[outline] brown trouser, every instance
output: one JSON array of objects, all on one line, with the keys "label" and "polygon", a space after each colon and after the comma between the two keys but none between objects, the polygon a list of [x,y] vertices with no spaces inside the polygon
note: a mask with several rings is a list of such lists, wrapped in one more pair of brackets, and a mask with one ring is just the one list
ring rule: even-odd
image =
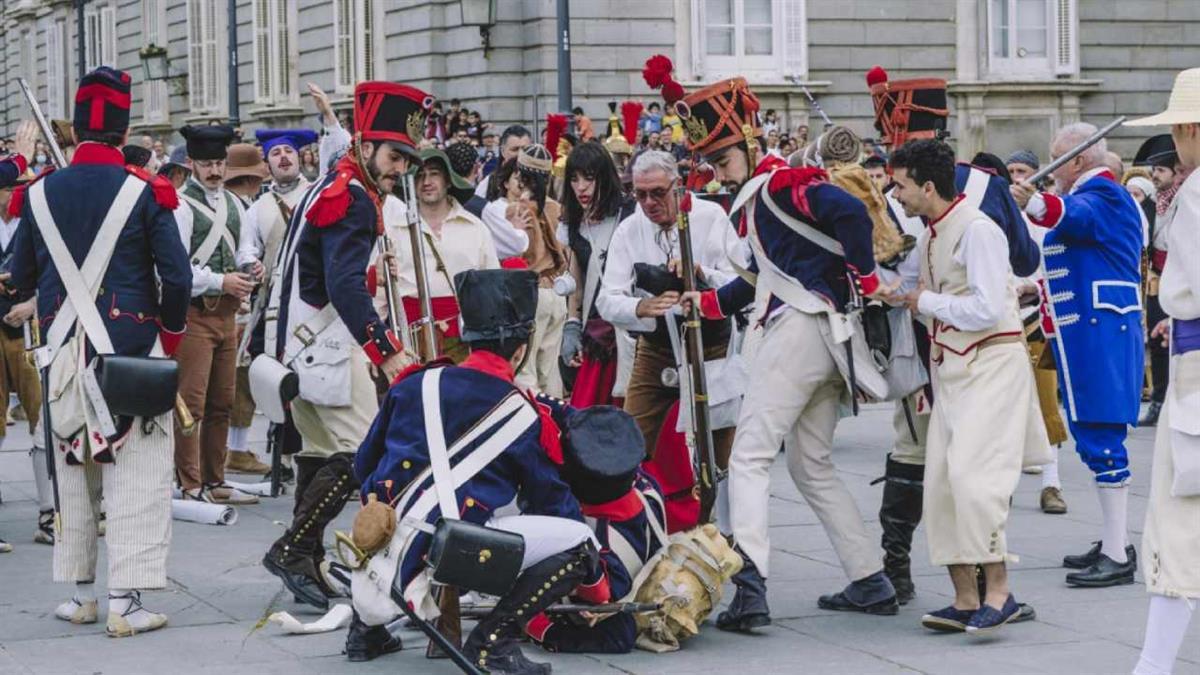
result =
[{"label": "brown trouser", "polygon": [[232,296],[221,296],[215,310],[201,309],[193,305],[188,309],[187,331],[175,355],[179,368],[179,392],[198,425],[198,430],[191,436],[185,436],[175,429],[175,464],[181,487],[187,491],[207,484],[223,482],[227,451],[227,437],[235,390],[237,334],[235,316],[240,302]]},{"label": "brown trouser", "polygon": [[1040,367],[1042,356],[1047,344],[1045,341],[1029,341],[1027,347],[1033,366],[1033,371],[1042,419],[1045,425],[1050,445],[1058,445],[1066,441],[1068,437],[1067,430],[1059,409],[1057,373],[1051,360],[1049,368]]},{"label": "brown trouser", "polygon": [[38,373],[29,360],[22,337],[12,337],[0,330],[0,438],[4,438],[6,431],[9,393],[17,392],[18,399],[27,416],[30,433],[33,433],[40,416],[41,392]]},{"label": "brown trouser", "polygon": [[[640,338],[637,343],[631,376],[624,401],[624,410],[635,419],[644,438],[647,458],[653,458],[664,420],[671,407],[680,397],[680,388],[667,386],[662,383],[662,371],[666,368],[675,366],[671,349],[658,347]],[[727,467],[736,429],[731,427],[712,432],[717,465],[723,469]],[[711,360],[725,357],[728,347],[727,343],[706,345],[705,358]]]}]

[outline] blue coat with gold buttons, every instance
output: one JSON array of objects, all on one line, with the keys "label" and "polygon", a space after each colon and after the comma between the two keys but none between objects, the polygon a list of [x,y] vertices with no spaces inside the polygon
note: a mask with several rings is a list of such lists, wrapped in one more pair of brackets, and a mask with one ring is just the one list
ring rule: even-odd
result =
[{"label": "blue coat with gold buttons", "polygon": [[1043,243],[1048,304],[1055,332],[1055,359],[1067,412],[1073,422],[1094,423],[1137,423],[1144,368],[1144,342],[1140,296],[1140,260],[1143,238],[1139,208],[1123,187],[1106,170],[1085,179],[1067,196],[1044,195],[1047,209],[1042,218],[1031,218],[1035,224],[1051,228]]}]

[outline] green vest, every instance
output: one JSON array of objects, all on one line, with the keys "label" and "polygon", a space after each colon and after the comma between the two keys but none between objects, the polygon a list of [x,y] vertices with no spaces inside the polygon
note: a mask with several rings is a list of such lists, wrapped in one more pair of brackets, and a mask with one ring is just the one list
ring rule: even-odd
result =
[{"label": "green vest", "polygon": [[[223,239],[218,244],[208,261],[191,260],[193,265],[206,267],[215,272],[224,274],[236,271],[235,253]],[[193,227],[189,249],[189,256],[194,255],[206,238],[213,225],[213,221],[204,213],[189,204],[193,215]],[[227,213],[226,226],[236,243],[240,239],[240,221],[234,195],[226,190],[222,190],[221,194],[227,203]],[[201,204],[208,204],[204,190],[195,181],[189,180],[183,190],[183,194]]]}]

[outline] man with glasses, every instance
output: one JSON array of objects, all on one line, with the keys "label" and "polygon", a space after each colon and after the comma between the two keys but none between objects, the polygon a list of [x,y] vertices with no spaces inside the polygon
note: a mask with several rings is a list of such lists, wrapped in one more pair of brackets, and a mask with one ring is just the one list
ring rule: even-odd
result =
[{"label": "man with glasses", "polygon": [[225,483],[228,432],[235,390],[237,340],[236,314],[242,301],[248,297],[255,284],[251,276],[238,271],[235,257],[245,213],[241,201],[224,187],[227,148],[234,138],[234,130],[225,125],[199,127],[186,125],[180,131],[187,143],[188,168],[193,172],[179,192],[181,202],[175,213],[184,243],[188,249],[192,268],[192,298],[188,313],[188,330],[175,357],[179,364],[179,392],[200,427],[197,434],[189,436],[176,429],[175,464],[183,498],[225,504],[257,504],[258,498],[235,489]]},{"label": "man with glasses", "polygon": [[[673,404],[680,400],[680,389],[663,383],[663,370],[677,366],[665,321],[680,322],[683,316],[673,312],[680,298],[679,291],[659,288],[646,289],[645,268],[640,276],[634,266],[640,263],[661,268],[670,280],[677,273],[680,255],[677,221],[679,206],[675,190],[679,180],[675,156],[659,150],[649,150],[639,155],[632,168],[634,192],[639,209],[619,224],[611,240],[600,293],[595,303],[603,319],[637,336],[637,346],[623,408],[635,418],[644,438],[647,458],[653,459],[664,423]],[[719,204],[692,198],[689,220],[698,283],[715,289],[736,277],[731,261],[745,262],[738,235]],[[701,332],[707,360],[725,357],[730,336],[730,321],[724,317],[702,323]],[[735,429],[726,427],[712,434],[718,467],[726,467]]]}]

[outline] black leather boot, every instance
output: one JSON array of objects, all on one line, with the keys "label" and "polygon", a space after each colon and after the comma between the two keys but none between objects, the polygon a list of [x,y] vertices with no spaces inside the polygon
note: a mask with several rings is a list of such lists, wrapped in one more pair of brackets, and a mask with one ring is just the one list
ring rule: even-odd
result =
[{"label": "black leather boot", "polygon": [[589,541],[555,555],[534,565],[523,572],[510,592],[502,597],[493,611],[481,619],[464,642],[463,653],[481,669],[494,675],[545,675],[551,672],[550,664],[532,662],[525,657],[517,643],[523,634],[523,627],[528,620],[572,591],[579,583],[592,577],[599,562],[598,552]]},{"label": "black leather boot", "polygon": [[899,604],[907,604],[915,595],[915,586],[912,580],[910,555],[914,533],[922,518],[923,482],[924,466],[907,464],[893,461],[889,455],[885,470],[883,495],[879,515],[882,531],[881,543],[884,550],[884,572],[891,581]]},{"label": "black leather boot", "polygon": [[343,509],[347,499],[359,486],[353,474],[350,455],[338,454],[328,459],[307,484],[302,494],[298,496],[292,526],[272,546],[262,560],[267,570],[279,577],[298,601],[326,610],[329,604],[328,598],[335,593],[325,583],[318,569],[318,554],[323,555],[322,541],[325,528]]},{"label": "black leather boot", "polygon": [[1138,427],[1152,427],[1157,425],[1163,403],[1156,401],[1151,401],[1143,418],[1138,421]]},{"label": "black leather boot", "polygon": [[761,575],[752,561],[738,549],[743,559],[743,568],[730,579],[736,586],[735,595],[728,608],[718,615],[716,625],[721,630],[737,632],[747,632],[753,629],[766,626],[771,623],[769,608],[767,603],[765,578]]},{"label": "black leather boot", "polygon": [[402,650],[402,643],[400,638],[388,632],[386,625],[369,626],[362,622],[356,611],[353,615],[346,641],[345,653],[349,661],[356,662],[363,662],[372,660],[380,656]]}]

